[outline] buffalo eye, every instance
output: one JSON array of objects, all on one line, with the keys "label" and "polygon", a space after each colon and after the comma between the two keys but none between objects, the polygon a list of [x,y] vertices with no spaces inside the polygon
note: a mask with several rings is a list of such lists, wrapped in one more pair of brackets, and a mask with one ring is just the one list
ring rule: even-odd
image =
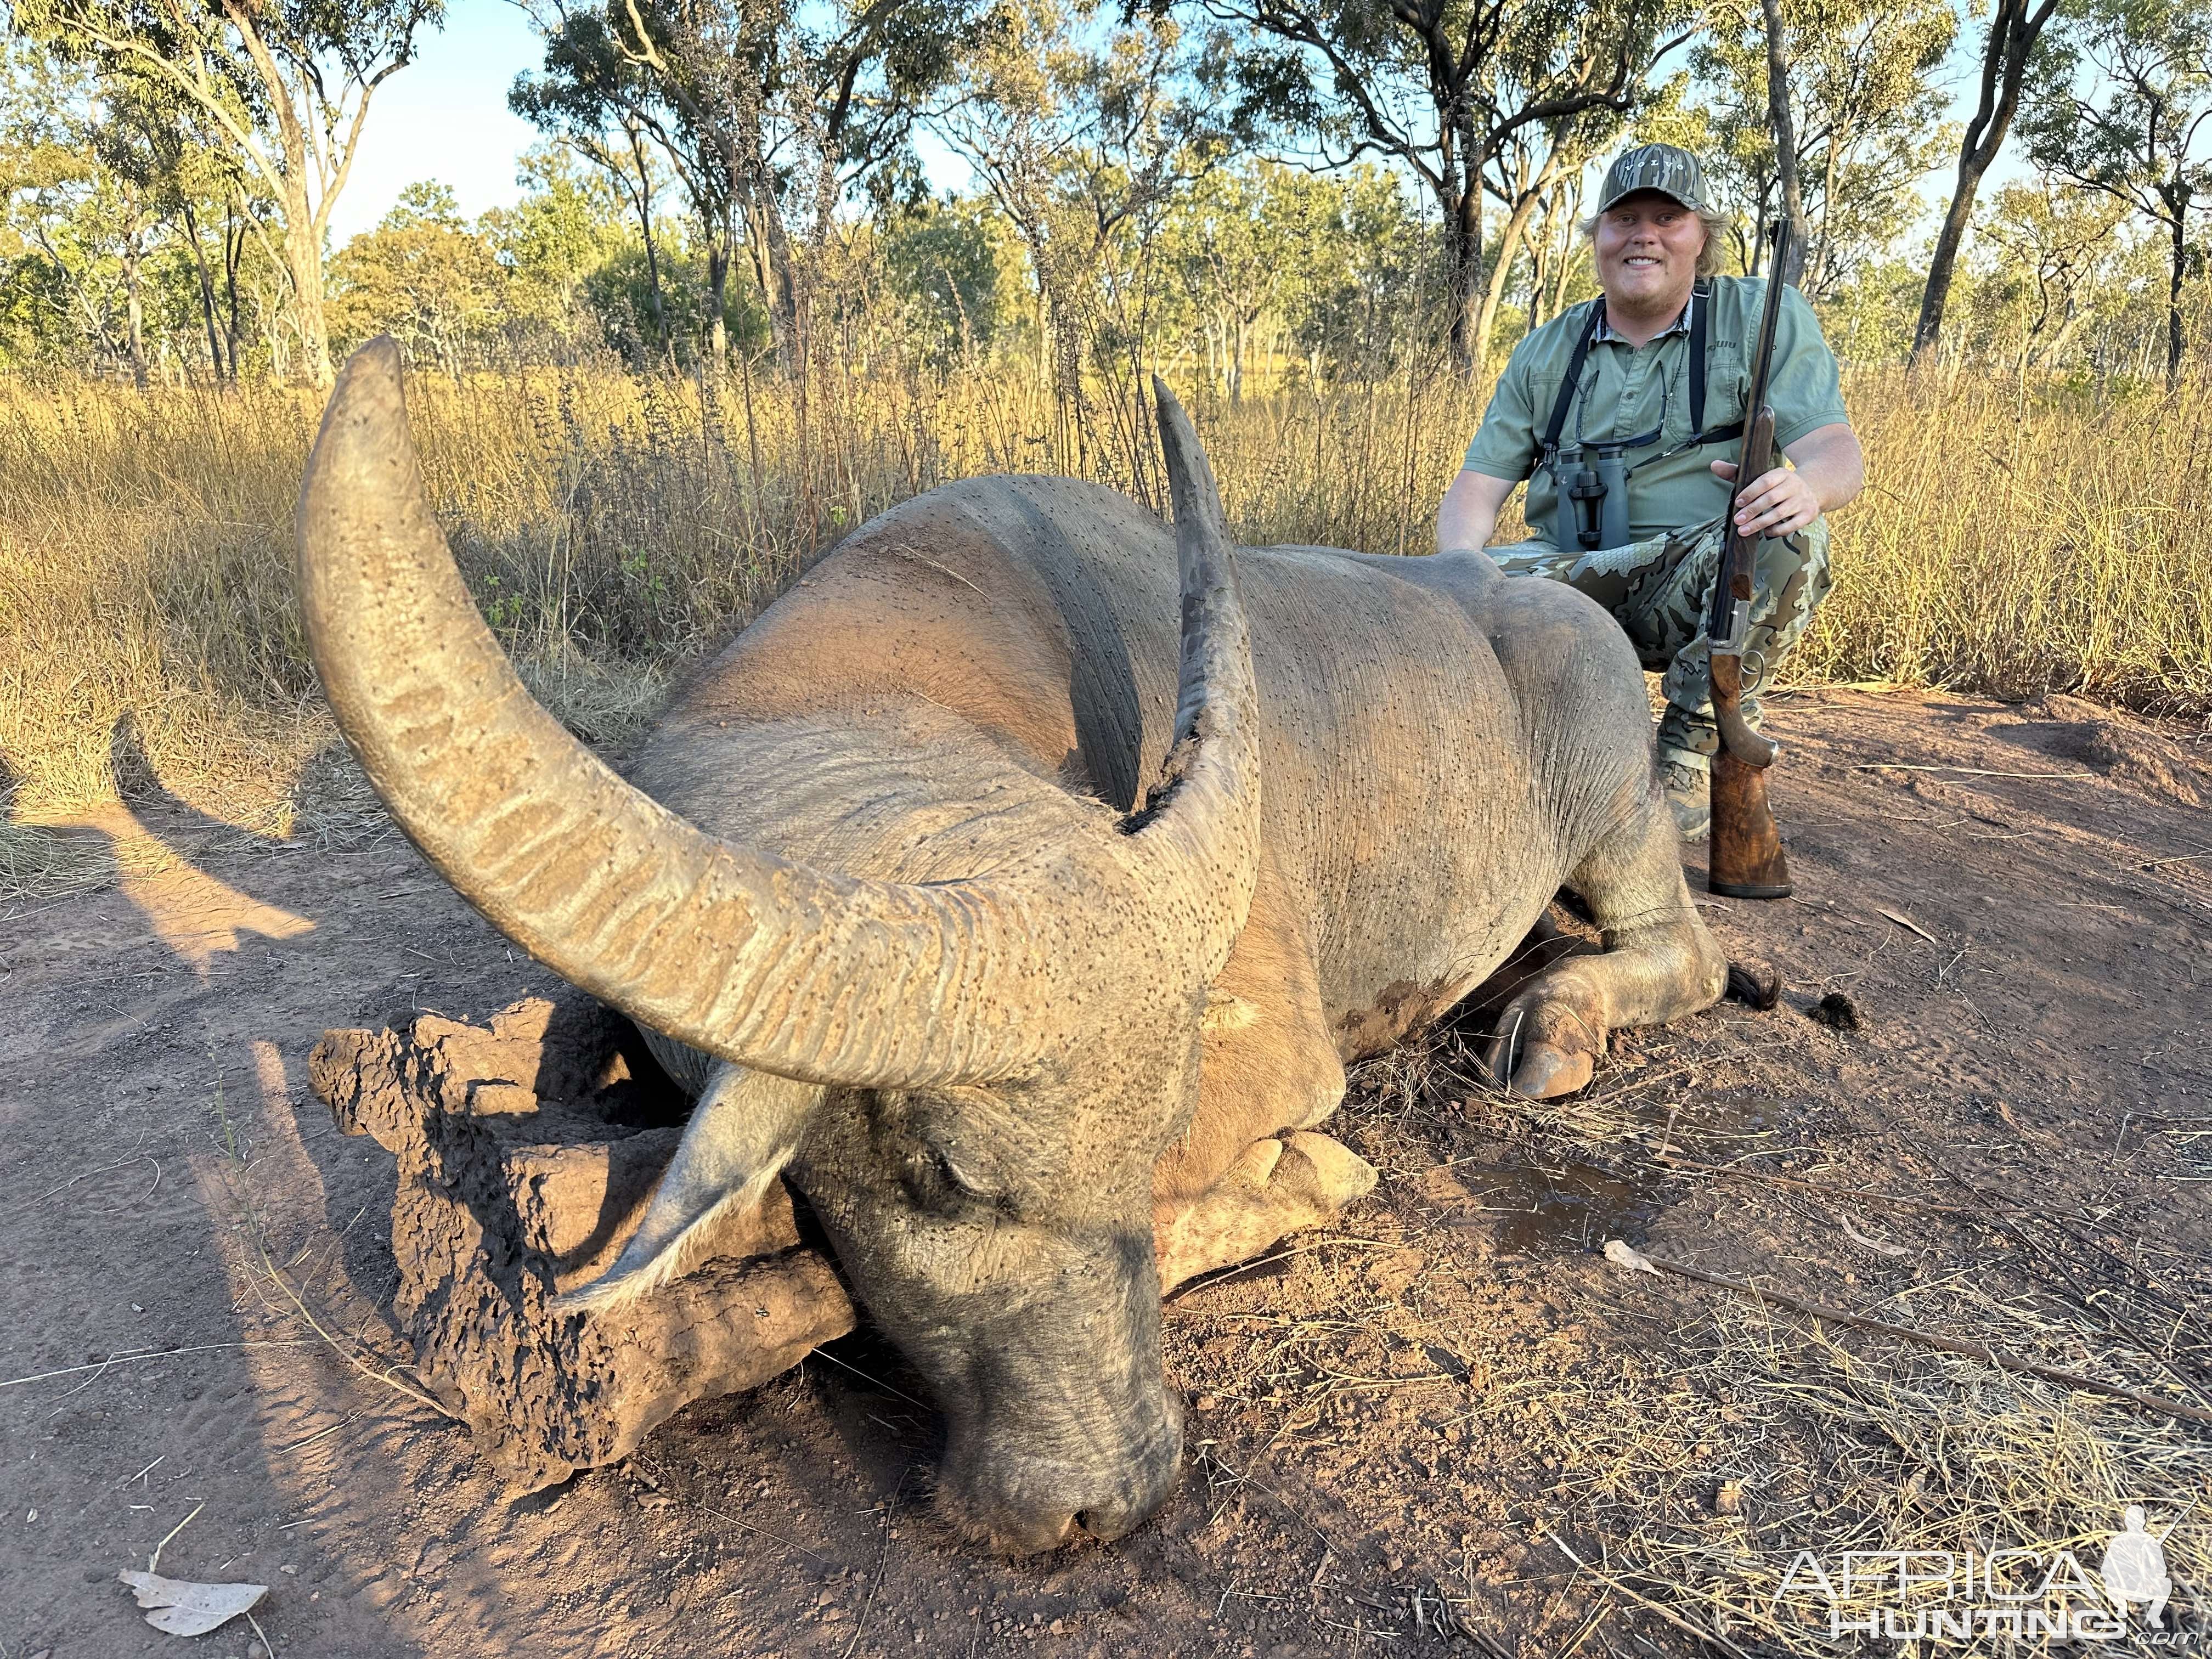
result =
[{"label": "buffalo eye", "polygon": [[987,1195],[940,1146],[923,1145],[908,1152],[902,1162],[902,1182],[910,1197],[921,1207],[942,1211],[952,1210]]}]

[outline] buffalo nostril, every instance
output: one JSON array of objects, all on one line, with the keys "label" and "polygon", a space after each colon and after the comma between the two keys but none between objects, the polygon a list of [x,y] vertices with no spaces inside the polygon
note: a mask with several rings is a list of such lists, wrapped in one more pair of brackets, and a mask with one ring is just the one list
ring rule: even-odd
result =
[{"label": "buffalo nostril", "polygon": [[1100,1506],[1079,1511],[1074,1517],[1074,1525],[1085,1535],[1102,1542],[1113,1542],[1127,1535],[1139,1525],[1149,1511],[1122,1506]]},{"label": "buffalo nostril", "polygon": [[1040,1516],[1018,1521],[1011,1517],[983,1528],[993,1547],[1002,1553],[1017,1557],[1048,1553],[1071,1540],[1079,1523],[1079,1516],[1063,1511],[1056,1516]]}]

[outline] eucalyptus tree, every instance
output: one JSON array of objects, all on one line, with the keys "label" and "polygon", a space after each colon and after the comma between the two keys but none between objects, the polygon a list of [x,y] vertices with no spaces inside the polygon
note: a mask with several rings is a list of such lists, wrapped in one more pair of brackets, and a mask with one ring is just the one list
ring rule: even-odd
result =
[{"label": "eucalyptus tree", "polygon": [[1328,165],[1376,155],[1404,167],[1431,197],[1442,217],[1453,357],[1464,373],[1477,368],[1480,294],[1485,272],[1484,182],[1495,158],[1529,129],[1573,131],[1573,124],[1607,114],[1616,122],[1632,115],[1648,95],[1650,70],[1687,36],[1668,33],[1688,9],[1680,0],[1196,0],[1210,15],[1243,29],[1248,42],[1237,64],[1249,110],[1307,135]]},{"label": "eucalyptus tree", "polygon": [[1964,131],[1951,202],[1933,249],[1915,333],[1913,356],[1917,362],[1934,351],[1939,340],[1958,255],[1968,230],[1979,185],[2000,151],[2017,111],[2029,58],[2059,0],[1996,0],[1981,53],[1978,104]]},{"label": "eucalyptus tree", "polygon": [[94,63],[106,76],[132,78],[160,91],[170,119],[227,150],[264,184],[281,218],[283,253],[295,312],[301,372],[319,385],[332,380],[325,328],[324,251],[330,220],[358,150],[374,93],[387,77],[410,62],[420,36],[442,21],[443,0],[14,0],[15,27],[54,51]]},{"label": "eucalyptus tree", "polygon": [[2130,211],[2124,202],[2060,184],[2045,173],[1997,190],[1976,236],[1999,255],[1978,285],[1975,319],[1991,331],[2002,326],[2013,335],[2016,372],[2056,362],[2127,287],[2128,264],[2140,257],[2123,224]]},{"label": "eucalyptus tree", "polygon": [[1084,371],[1102,307],[1133,285],[1110,283],[1109,256],[1148,249],[1179,193],[1217,164],[1234,139],[1208,74],[1222,57],[1164,12],[1131,11],[1110,24],[1092,10],[1048,0],[1012,0],[995,32],[972,54],[960,87],[930,117],[936,131],[966,159],[1020,240],[1030,266],[1042,328],[1040,368],[1073,423],[1078,450],[1083,445]]},{"label": "eucalyptus tree", "polygon": [[[1801,281],[1810,294],[1822,296],[1884,252],[1907,230],[1918,206],[1912,183],[1935,162],[1946,97],[1936,78],[1957,29],[1950,0],[1775,0],[1783,33],[1770,31],[1765,6],[1744,0],[1715,0],[1692,62],[1710,140],[1710,173],[1718,193],[1739,210],[1745,266],[1754,270],[1759,254],[1753,234],[1778,205],[1787,210],[1784,159],[1795,163],[1806,227]],[[1787,120],[1775,116],[1778,87]],[[1778,56],[1787,66],[1786,76],[1774,73]]]},{"label": "eucalyptus tree", "polygon": [[665,159],[690,207],[707,255],[710,351],[722,355],[728,271],[738,249],[747,251],[779,344],[787,352],[798,346],[802,284],[793,249],[793,214],[802,244],[820,241],[835,204],[879,167],[906,152],[919,110],[985,29],[990,0],[877,0],[815,11],[790,0],[607,0],[598,7],[538,0],[531,8],[547,43],[542,72],[519,78],[508,99],[512,108],[617,174],[641,214],[658,303],[659,270],[652,248],[650,143]]},{"label": "eucalyptus tree", "polygon": [[2212,0],[2076,0],[2039,44],[2031,70],[2035,87],[2021,120],[2036,164],[2075,185],[2113,198],[2160,228],[2167,246],[2166,377],[2169,386],[2178,379],[2185,342],[2183,292],[2185,280],[2202,258],[2202,247],[2191,236],[2193,216],[2212,179]]},{"label": "eucalyptus tree", "polygon": [[1479,368],[1487,365],[1498,311],[1528,231],[1543,204],[1554,199],[1620,133],[1627,122],[1625,113],[1607,105],[1599,105],[1540,123],[1523,125],[1510,132],[1493,155],[1486,186],[1504,209],[1504,216],[1490,250],[1488,275],[1479,297],[1470,345],[1472,358]]}]

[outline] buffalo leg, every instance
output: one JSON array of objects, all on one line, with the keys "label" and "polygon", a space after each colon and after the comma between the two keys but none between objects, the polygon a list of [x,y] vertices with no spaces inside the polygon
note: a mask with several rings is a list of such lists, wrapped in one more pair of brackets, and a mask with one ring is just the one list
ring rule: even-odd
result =
[{"label": "buffalo leg", "polygon": [[1374,1187],[1377,1172],[1362,1158],[1328,1136],[1303,1131],[1255,1140],[1243,1150],[1210,1192],[1157,1223],[1155,1244],[1163,1291],[1201,1273],[1253,1257],[1292,1231],[1324,1224]]},{"label": "buffalo leg", "polygon": [[1571,877],[1569,884],[1586,899],[1605,943],[1601,953],[1571,957],[1540,974],[1505,1006],[1485,1057],[1492,1073],[1517,1093],[1539,1097],[1566,1094],[1588,1084],[1612,1029],[1663,1024],[1709,1006],[1719,999],[1726,984],[1726,957],[1697,915],[1680,869],[1674,825],[1654,790],[1625,826],[1589,855]]}]

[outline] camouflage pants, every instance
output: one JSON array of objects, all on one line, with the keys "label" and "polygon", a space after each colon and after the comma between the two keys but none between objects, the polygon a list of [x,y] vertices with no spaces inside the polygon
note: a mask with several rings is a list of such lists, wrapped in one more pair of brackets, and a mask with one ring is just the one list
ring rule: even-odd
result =
[{"label": "camouflage pants", "polygon": [[[1719,746],[1711,709],[1705,619],[1723,538],[1718,520],[1587,556],[1534,540],[1487,550],[1507,574],[1538,576],[1568,583],[1604,605],[1620,622],[1647,671],[1660,672],[1666,708],[1659,723],[1658,741],[1699,764]],[[1758,692],[1805,629],[1829,591],[1828,528],[1824,517],[1791,537],[1761,541],[1754,566],[1753,593],[1743,664],[1744,712],[1755,726],[1759,718]]]}]

